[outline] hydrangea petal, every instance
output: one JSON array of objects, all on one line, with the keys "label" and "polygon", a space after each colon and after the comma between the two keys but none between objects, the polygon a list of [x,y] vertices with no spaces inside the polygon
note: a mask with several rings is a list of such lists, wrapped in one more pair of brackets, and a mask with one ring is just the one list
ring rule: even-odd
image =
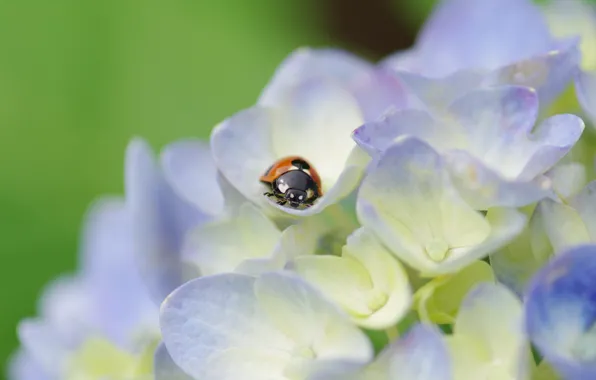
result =
[{"label": "hydrangea petal", "polygon": [[586,184],[587,177],[585,167],[580,163],[573,162],[569,163],[561,163],[555,166],[545,174],[552,182],[553,188],[558,196],[565,199],[570,197],[581,191]]},{"label": "hydrangea petal", "polygon": [[195,205],[200,210],[209,215],[217,216],[224,211],[224,198],[219,184],[216,180],[217,176],[217,170],[208,143],[198,140],[183,140],[169,144],[165,147],[161,155],[161,162],[164,172],[164,177],[180,197]]},{"label": "hydrangea petal", "polygon": [[578,99],[584,111],[589,117],[593,125],[596,125],[596,71],[592,72],[579,72],[575,80],[576,91]]},{"label": "hydrangea petal", "polygon": [[184,250],[184,259],[198,267],[201,274],[206,276],[216,274],[236,271],[241,264],[248,260],[255,259],[265,259],[272,258],[274,250],[280,239],[282,234],[273,222],[266,217],[260,210],[250,203],[245,203],[239,210],[237,216],[203,224],[190,232]]},{"label": "hydrangea petal", "polygon": [[154,368],[155,380],[192,380],[193,378],[185,373],[175,364],[167,350],[165,344],[161,343],[158,347],[155,352],[154,363]]},{"label": "hydrangea petal", "polygon": [[533,279],[526,294],[525,313],[525,323],[527,331],[532,341],[550,364],[566,379],[588,379],[596,376],[596,335],[593,330],[596,319],[595,298],[596,282],[596,246],[592,245],[575,246],[558,255],[542,269]]},{"label": "hydrangea petal", "polygon": [[260,176],[275,162],[276,158],[271,137],[274,126],[274,111],[259,106],[238,112],[214,128],[211,135],[211,150],[217,166],[227,181],[235,187],[242,195],[253,201],[261,201],[263,205],[265,201],[263,195],[264,189],[259,180]]},{"label": "hydrangea petal", "polygon": [[[529,1],[507,0],[494,0],[479,2],[472,0],[451,0],[441,2],[424,26],[417,40],[416,49],[421,57],[419,61],[421,71],[438,76],[442,76],[467,67],[478,67],[491,69],[549,50],[552,40],[548,28],[538,8]],[[496,13],[502,17],[495,17]]]},{"label": "hydrangea petal", "polygon": [[538,205],[539,211],[542,215],[542,222],[550,242],[555,252],[559,252],[563,249],[577,244],[589,242],[590,238],[587,230],[577,210],[567,205],[550,200],[544,200]]},{"label": "hydrangea petal", "polygon": [[577,210],[585,225],[591,241],[596,242],[596,181],[592,181],[574,197],[569,200],[569,203]]},{"label": "hydrangea petal", "polygon": [[409,308],[411,300],[411,291],[405,271],[386,249],[379,244],[371,233],[361,229],[350,236],[341,257],[333,256],[311,256],[299,257],[293,262],[292,269],[314,285],[351,315],[354,322],[360,326],[371,329],[384,329],[396,324]]},{"label": "hydrangea petal", "polygon": [[66,364],[67,348],[60,336],[51,326],[38,319],[27,319],[20,322],[17,329],[19,339],[27,351],[37,364],[38,362],[44,370],[52,369],[52,374],[59,375],[64,369]]},{"label": "hydrangea petal", "polygon": [[356,99],[347,91],[332,82],[323,80],[304,82],[292,89],[280,103],[276,121],[277,125],[272,131],[273,146],[278,157],[297,155],[304,157],[314,165],[321,177],[324,193],[330,189],[343,170],[347,160],[355,145],[350,136],[351,132],[363,123],[363,117]]},{"label": "hydrangea petal", "polygon": [[415,295],[419,317],[423,321],[438,324],[453,324],[461,302],[471,289],[479,283],[486,282],[495,283],[495,277],[490,265],[484,261],[476,261],[456,273],[452,276],[439,277],[432,280],[416,291]]},{"label": "hydrangea petal", "polygon": [[446,153],[445,156],[453,183],[463,198],[473,207],[478,210],[484,210],[494,207],[522,207],[553,195],[550,181],[542,177],[538,178],[533,181],[506,180],[479,160],[465,151],[458,150]]},{"label": "hydrangea petal", "polygon": [[[307,283],[296,276],[288,273],[269,273],[261,276],[255,283],[255,294],[267,316],[268,321],[302,347],[307,347],[316,353],[317,358],[324,359],[350,360],[366,362],[372,358],[372,347],[366,336],[351,323],[347,316]],[[321,331],[326,331],[322,336]]]},{"label": "hydrangea petal", "polygon": [[141,273],[155,301],[159,303],[174,289],[184,282],[185,276],[184,267],[180,258],[181,247],[186,233],[190,227],[197,225],[205,220],[206,216],[198,211],[193,205],[179,198],[172,189],[165,181],[162,174],[155,161],[151,149],[146,142],[140,139],[135,139],[129,145],[126,152],[125,178],[126,202],[133,219],[135,245],[134,249],[137,255]]},{"label": "hydrangea petal", "polygon": [[463,377],[457,375],[459,373],[465,374],[468,368],[458,367],[457,363],[466,363],[456,357],[467,355],[469,350],[456,350],[458,346],[476,347],[478,354],[477,361],[481,359],[482,363],[476,363],[480,368],[487,367],[492,371],[498,371],[510,377],[523,379],[527,377],[529,358],[529,348],[526,342],[523,327],[523,317],[521,301],[505,287],[495,284],[484,283],[476,286],[466,297],[462,303],[454,327],[453,337],[464,340],[450,347],[455,358],[456,367],[456,378],[471,378],[467,376]]},{"label": "hydrangea petal", "polygon": [[37,361],[24,349],[21,349],[9,359],[8,370],[7,372],[9,380],[52,380],[52,378],[46,374]]},{"label": "hydrangea petal", "polygon": [[160,320],[164,342],[174,362],[185,372],[195,378],[208,380],[210,379],[202,376],[210,370],[210,358],[231,348],[252,348],[257,352],[263,349],[289,349],[291,342],[267,322],[266,316],[260,309],[254,290],[255,277],[229,273],[191,280],[173,292],[163,303]]},{"label": "hydrangea petal", "polygon": [[558,41],[551,46],[549,50],[533,56],[533,57],[517,61],[495,70],[489,74],[485,81],[485,85],[508,84],[524,86],[534,88],[537,92],[540,100],[540,104],[545,105],[549,104],[557,98],[566,88],[574,77],[581,57],[578,47],[578,42],[577,38],[570,38]]}]

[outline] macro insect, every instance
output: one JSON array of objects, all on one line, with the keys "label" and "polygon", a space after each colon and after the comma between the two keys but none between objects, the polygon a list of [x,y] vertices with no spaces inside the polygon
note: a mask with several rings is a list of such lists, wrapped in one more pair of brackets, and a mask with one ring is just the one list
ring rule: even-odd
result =
[{"label": "macro insect", "polygon": [[284,205],[289,204],[290,207],[295,208],[312,206],[315,200],[322,195],[321,188],[321,179],[313,166],[300,156],[291,156],[279,159],[269,168],[265,172],[260,178],[261,182],[270,187],[270,191],[263,193],[268,197],[276,197],[278,205]]}]

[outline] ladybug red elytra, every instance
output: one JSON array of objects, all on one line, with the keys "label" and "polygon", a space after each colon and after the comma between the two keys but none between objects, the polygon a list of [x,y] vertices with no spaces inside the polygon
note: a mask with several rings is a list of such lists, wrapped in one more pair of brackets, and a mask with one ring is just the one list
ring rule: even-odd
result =
[{"label": "ladybug red elytra", "polygon": [[292,208],[305,207],[310,207],[318,197],[322,196],[321,185],[321,180],[319,175],[311,164],[300,156],[289,156],[278,160],[260,177],[260,181],[270,187],[271,191],[263,193],[265,196],[277,198],[277,204],[284,205],[288,203]]}]

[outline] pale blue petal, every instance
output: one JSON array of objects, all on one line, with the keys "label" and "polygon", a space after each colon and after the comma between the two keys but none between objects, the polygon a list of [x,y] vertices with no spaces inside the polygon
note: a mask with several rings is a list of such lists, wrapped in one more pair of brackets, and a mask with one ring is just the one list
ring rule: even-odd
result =
[{"label": "pale blue petal", "polygon": [[155,380],[192,380],[193,378],[181,370],[174,362],[168,352],[165,344],[161,343],[158,347],[155,352],[154,361],[154,370]]},{"label": "pale blue petal", "polygon": [[45,372],[28,352],[23,349],[19,349],[9,360],[7,374],[8,380],[60,380],[58,377],[50,376]]},{"label": "pale blue petal", "polygon": [[591,72],[578,72],[575,83],[577,95],[579,101],[584,111],[589,117],[593,126],[596,126],[596,71]]},{"label": "pale blue petal", "polygon": [[28,352],[29,356],[42,370],[47,371],[47,375],[52,376],[59,376],[65,368],[68,354],[68,344],[49,323],[38,319],[25,319],[20,322],[17,329],[19,339],[24,349]]},{"label": "pale blue petal", "polygon": [[592,242],[596,242],[596,181],[592,181],[574,197],[569,200],[569,204],[576,209],[585,225],[587,231]]},{"label": "pale blue petal", "polygon": [[453,151],[446,154],[446,160],[449,164],[449,168],[454,185],[465,200],[477,210],[485,210],[492,207],[521,207],[554,195],[548,181],[543,178],[539,178],[534,181],[524,181],[506,180],[497,173],[489,168],[483,163],[464,151]]},{"label": "pale blue petal", "polygon": [[399,138],[406,136],[410,136],[418,138],[434,146],[435,144],[448,143],[451,137],[448,133],[447,129],[437,121],[428,113],[424,111],[415,109],[407,109],[393,112],[388,114],[383,118],[377,121],[369,122],[358,128],[353,132],[352,136],[358,145],[372,157],[376,157],[383,152]]},{"label": "pale blue petal", "polygon": [[176,193],[183,199],[193,204],[206,214],[216,216],[221,214],[224,209],[224,198],[217,179],[217,169],[210,150],[209,143],[199,140],[183,140],[167,145],[162,152],[161,159],[165,179]]},{"label": "pale blue petal", "polygon": [[558,255],[535,276],[526,292],[525,321],[527,331],[532,341],[549,362],[567,379],[572,380],[596,379],[596,245],[585,245],[572,248]]},{"label": "pale blue petal", "polygon": [[90,303],[89,313],[96,322],[95,328],[112,341],[124,347],[129,344],[131,332],[143,328],[151,328],[157,331],[158,308],[152,300],[146,285],[139,272],[137,257],[134,252],[133,218],[126,208],[124,199],[112,198],[104,198],[94,203],[88,212],[82,238],[82,274],[86,286],[85,299],[80,300],[80,307],[84,307],[86,302]]},{"label": "pale blue petal", "polygon": [[543,174],[550,169],[570,151],[580,138],[585,127],[584,122],[577,116],[570,114],[559,114],[551,117],[542,122],[529,137],[531,142],[535,143],[534,150],[528,149],[532,153],[519,176],[520,179],[531,179]]},{"label": "pale blue petal", "polygon": [[297,85],[312,80],[332,80],[350,92],[359,102],[366,120],[374,120],[391,106],[400,107],[405,103],[406,97],[400,82],[393,76],[382,69],[376,67],[371,63],[348,52],[336,49],[324,49],[300,48],[287,57],[278,68],[275,74],[261,95],[258,104],[264,106],[279,106],[281,100]]},{"label": "pale blue petal", "polygon": [[191,280],[174,291],[162,304],[160,320],[164,343],[174,362],[185,372],[197,379],[209,380],[202,375],[219,369],[209,367],[213,366],[211,359],[224,354],[231,349],[252,349],[256,354],[263,349],[284,349],[287,341],[267,321],[266,317],[260,309],[253,288],[256,278],[249,276],[229,273]]},{"label": "pale blue petal", "polygon": [[544,107],[552,102],[565,90],[576,74],[581,57],[579,50],[577,37],[556,42],[549,50],[535,56],[509,64],[494,71],[488,75],[484,82],[485,85],[495,85],[510,84],[530,87],[535,89],[539,96],[540,104]]},{"label": "pale blue petal", "polygon": [[185,235],[189,228],[203,222],[207,217],[203,214],[193,205],[180,198],[166,182],[160,169],[155,161],[152,150],[144,140],[136,139],[129,144],[126,154],[125,177],[126,203],[133,220],[134,248],[142,275],[155,301],[159,303],[174,289],[184,282],[185,273],[180,258],[181,246]]},{"label": "pale blue petal", "polygon": [[251,201],[265,203],[263,192],[267,190],[258,180],[279,157],[274,150],[272,139],[272,131],[275,124],[274,113],[271,109],[260,107],[254,107],[236,113],[215,127],[211,135],[211,150],[217,166],[229,184],[235,187],[237,191]]},{"label": "pale blue petal", "polygon": [[552,40],[546,24],[538,8],[529,0],[488,0],[484,1],[468,0],[446,0],[440,3],[424,26],[416,43],[416,49],[418,53],[418,66],[421,73],[433,76],[443,76],[464,68],[474,67],[492,69],[547,51],[551,48]]}]

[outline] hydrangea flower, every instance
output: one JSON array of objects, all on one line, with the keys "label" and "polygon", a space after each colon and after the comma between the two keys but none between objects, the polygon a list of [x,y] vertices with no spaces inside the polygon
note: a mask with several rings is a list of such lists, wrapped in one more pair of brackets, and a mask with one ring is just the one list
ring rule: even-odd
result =
[{"label": "hydrangea flower", "polygon": [[444,159],[426,143],[414,138],[407,137],[389,146],[371,167],[361,186],[358,197],[357,210],[360,222],[367,228],[395,255],[424,276],[433,276],[455,272],[505,245],[523,230],[526,218],[514,209],[490,209],[486,217],[466,203],[458,193],[449,176]]},{"label": "hydrangea flower", "polygon": [[584,245],[574,247],[561,253],[545,266],[533,279],[527,291],[527,299],[525,305],[525,323],[528,334],[546,361],[550,363],[563,378],[571,380],[590,379],[596,377],[596,332],[594,328],[596,319],[595,301],[596,297],[596,245]]},{"label": "hydrangea flower", "polygon": [[464,0],[445,0],[440,2],[419,33],[415,46],[409,51],[397,53],[385,59],[383,65],[399,72],[399,76],[409,89],[426,103],[439,104],[473,88],[498,84],[510,84],[528,86],[536,89],[542,104],[548,104],[561,93],[573,78],[580,58],[576,38],[555,39],[551,34],[543,14],[530,0],[490,0],[486,1]]},{"label": "hydrangea flower", "polygon": [[82,264],[78,274],[61,277],[48,286],[41,298],[39,316],[23,320],[19,325],[18,332],[22,347],[13,361],[9,375],[9,380],[64,380],[110,376],[141,380],[151,378],[153,350],[160,338],[158,319],[158,309],[151,299],[143,282],[138,273],[132,249],[132,221],[122,200],[105,198],[93,205],[88,214],[82,239],[81,258]]},{"label": "hydrangea flower", "polygon": [[364,124],[355,131],[353,135],[356,142],[373,157],[382,152],[396,140],[404,136],[414,136],[428,143],[445,157],[452,181],[466,201],[479,211],[499,206],[521,207],[552,195],[551,182],[544,174],[556,164],[578,141],[584,129],[584,123],[579,117],[569,114],[550,117],[533,130],[538,114],[538,97],[531,88],[517,86],[503,86],[494,88],[470,91],[453,102],[445,115],[438,117],[422,110],[410,109],[393,112],[381,120]]}]

